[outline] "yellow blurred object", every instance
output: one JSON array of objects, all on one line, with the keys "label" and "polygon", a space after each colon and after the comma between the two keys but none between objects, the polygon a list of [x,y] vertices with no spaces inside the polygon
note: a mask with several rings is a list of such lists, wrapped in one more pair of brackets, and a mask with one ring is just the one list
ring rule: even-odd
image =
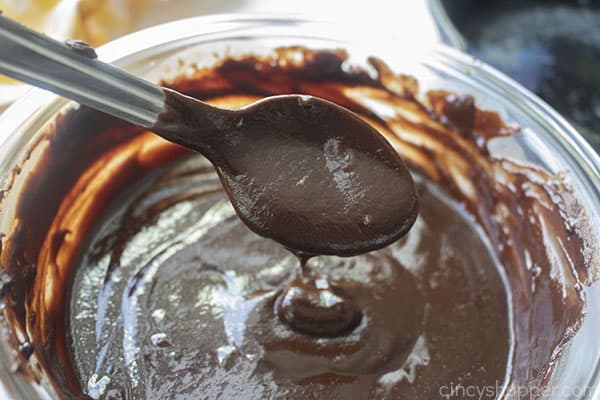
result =
[{"label": "yellow blurred object", "polygon": [[58,39],[78,39],[83,40],[94,46],[102,44],[111,39],[126,33],[131,30],[137,15],[150,0],[0,0],[0,8],[6,16],[18,20],[31,28],[45,33]]},{"label": "yellow blurred object", "polygon": [[[144,8],[151,0],[0,0],[0,8],[6,16],[19,21],[31,28],[45,33],[57,39],[77,39],[86,41],[93,46],[97,46],[131,31],[135,24],[135,19]],[[0,76],[0,85],[14,82],[7,78]]]}]

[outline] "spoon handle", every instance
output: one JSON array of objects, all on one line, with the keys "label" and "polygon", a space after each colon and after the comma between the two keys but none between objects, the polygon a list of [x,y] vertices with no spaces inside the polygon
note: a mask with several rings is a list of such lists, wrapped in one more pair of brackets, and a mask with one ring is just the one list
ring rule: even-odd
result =
[{"label": "spoon handle", "polygon": [[0,73],[16,79],[51,91],[90,107],[135,124],[148,128],[154,126],[166,100],[163,89],[150,83],[75,50],[66,44],[36,32],[10,19],[0,15]]}]

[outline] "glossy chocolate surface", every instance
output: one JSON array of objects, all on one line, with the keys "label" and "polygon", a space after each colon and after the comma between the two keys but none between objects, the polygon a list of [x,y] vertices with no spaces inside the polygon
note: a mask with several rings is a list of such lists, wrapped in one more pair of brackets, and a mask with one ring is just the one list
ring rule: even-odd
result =
[{"label": "glossy chocolate surface", "polygon": [[[574,335],[582,320],[585,299],[581,288],[595,280],[596,244],[584,212],[564,178],[490,154],[486,144],[498,136],[517,134],[518,129],[503,122],[497,114],[477,108],[472,98],[443,91],[428,92],[420,102],[417,80],[392,73],[380,60],[370,60],[375,75],[345,65],[345,53],[289,48],[265,58],[250,56],[227,60],[170,83],[174,88],[219,106],[235,108],[272,94],[307,93],[333,101],[358,113],[387,137],[412,169],[420,198],[420,214],[407,236],[383,249],[355,257],[312,257],[299,277],[297,259],[278,244],[253,233],[237,217],[208,161],[160,138],[84,108],[66,113],[36,145],[42,156],[22,191],[13,229],[3,238],[2,263],[8,276],[6,319],[31,345],[36,366],[23,361],[20,369],[47,380],[64,398],[152,398],[180,396],[273,398],[435,398],[442,386],[451,384],[545,386],[563,345]],[[302,296],[289,295],[291,287]]]}]

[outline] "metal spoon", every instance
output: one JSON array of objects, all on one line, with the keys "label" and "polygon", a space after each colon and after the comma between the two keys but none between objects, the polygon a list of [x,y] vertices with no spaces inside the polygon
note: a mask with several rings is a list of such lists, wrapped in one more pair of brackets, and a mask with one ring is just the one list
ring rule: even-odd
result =
[{"label": "metal spoon", "polygon": [[95,51],[82,43],[65,44],[33,31],[7,18],[0,16],[0,73],[51,91],[103,112],[153,131],[168,140],[198,151],[212,162],[233,205],[241,219],[256,233],[277,241],[295,252],[305,256],[320,254],[353,255],[385,246],[406,233],[415,220],[417,213],[417,199],[412,179],[403,161],[383,136],[363,120],[348,110],[325,100],[303,95],[272,96],[237,110],[221,109],[171,90],[157,86],[95,59]]}]

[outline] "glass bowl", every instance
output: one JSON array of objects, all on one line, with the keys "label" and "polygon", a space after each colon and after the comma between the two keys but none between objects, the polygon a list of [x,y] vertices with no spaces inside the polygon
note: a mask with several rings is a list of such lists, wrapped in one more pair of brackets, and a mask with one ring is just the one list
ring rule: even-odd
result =
[{"label": "glass bowl", "polygon": [[[524,130],[521,135],[493,140],[491,152],[537,165],[553,173],[566,172],[591,221],[600,221],[600,159],[580,135],[559,115],[534,95],[502,74],[477,60],[444,46],[423,46],[416,37],[396,36],[382,32],[364,32],[356,27],[287,18],[223,15],[182,20],[154,27],[123,37],[98,49],[99,58],[153,81],[175,77],[198,65],[214,63],[215,54],[268,53],[277,47],[295,45],[318,49],[346,48],[353,64],[365,66],[367,57],[375,56],[385,61],[394,71],[412,75],[419,80],[422,92],[431,89],[441,89],[474,95],[479,106],[499,112],[506,121],[519,124]],[[3,189],[7,189],[0,213],[0,232],[6,232],[13,219],[19,190],[28,173],[28,165],[35,164],[36,154],[28,151],[56,115],[71,103],[48,92],[34,89],[0,116],[0,174]],[[552,399],[600,399],[599,375],[600,349],[597,332],[600,327],[600,284],[587,287],[587,315],[581,328],[565,348],[552,377],[551,386],[565,389],[552,394]],[[15,333],[0,318],[0,397],[10,399],[45,399],[57,396],[44,380],[36,383],[25,375],[13,372],[15,360]],[[600,238],[600,223],[593,227],[595,237]],[[23,166],[20,174],[12,176],[15,165]]]}]

